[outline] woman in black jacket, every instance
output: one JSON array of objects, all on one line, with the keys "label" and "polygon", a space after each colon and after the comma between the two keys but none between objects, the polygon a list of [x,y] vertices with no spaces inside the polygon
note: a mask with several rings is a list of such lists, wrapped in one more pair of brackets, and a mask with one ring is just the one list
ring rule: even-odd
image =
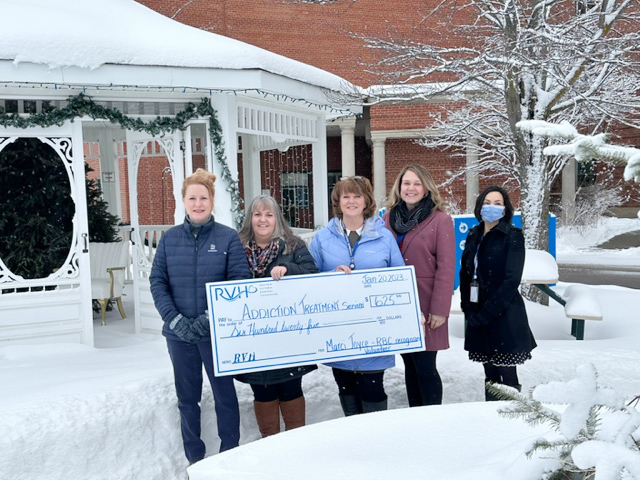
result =
[{"label": "woman in black jacket", "polygon": [[[261,195],[254,198],[247,210],[243,226],[239,233],[254,278],[270,277],[276,281],[287,275],[296,275],[317,273],[318,269],[303,240],[293,234],[292,230],[287,224],[276,201],[269,195]],[[305,401],[302,390],[302,376],[318,367],[314,365],[278,369],[244,374],[236,376],[237,380],[250,384],[254,394],[254,408],[260,433],[264,437],[278,433],[280,429],[280,411],[287,430],[305,425]]]},{"label": "woman in black jacket", "polygon": [[[505,384],[520,390],[516,366],[531,358],[531,351],[537,346],[529,326],[525,306],[519,290],[525,258],[524,238],[521,230],[512,226],[513,208],[506,191],[502,187],[492,186],[485,189],[477,199],[474,212],[480,223],[469,232],[462,257],[460,275],[461,306],[466,319],[465,346],[471,360],[483,363],[485,372],[485,385],[491,383]],[[485,389],[485,400],[498,399]]]}]

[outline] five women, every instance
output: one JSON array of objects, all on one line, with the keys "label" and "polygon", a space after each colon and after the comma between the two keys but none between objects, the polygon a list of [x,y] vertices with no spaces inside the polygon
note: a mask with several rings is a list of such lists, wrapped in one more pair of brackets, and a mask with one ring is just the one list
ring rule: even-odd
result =
[{"label": "five women", "polygon": [[[287,275],[316,274],[318,270],[303,240],[293,234],[286,222],[276,201],[269,195],[260,195],[253,200],[247,209],[243,226],[239,233],[253,278],[261,278],[270,277],[276,281]],[[240,381],[250,384],[254,394],[254,409],[260,433],[264,437],[278,433],[280,429],[280,412],[287,430],[305,425],[305,401],[302,389],[302,376],[318,367],[314,365],[287,368],[243,374],[235,377]]]},{"label": "five women", "polygon": [[[199,169],[184,181],[182,192],[186,215],[184,223],[168,230],[159,242],[150,277],[152,297],[164,322],[163,332],[173,366],[185,454],[191,464],[205,457],[205,446],[200,437],[200,407],[203,364],[212,387],[222,452],[239,445],[239,418],[238,403],[232,377],[214,377],[205,282],[271,277],[276,282],[284,276],[336,271],[350,274],[353,270],[414,265],[425,327],[426,351],[402,355],[409,406],[442,404],[442,383],[436,367],[436,352],[448,348],[448,320],[455,276],[455,239],[452,219],[445,211],[442,199],[429,172],[419,164],[403,167],[392,188],[384,221],[378,217],[370,181],[358,176],[343,178],[330,194],[335,217],[314,236],[310,249],[289,228],[275,199],[263,194],[251,201],[240,233],[213,221],[214,175]],[[466,241],[460,272],[461,302],[466,321],[465,346],[471,360],[483,363],[486,383],[500,383],[520,389],[516,366],[531,358],[531,351],[536,345],[527,320],[525,305],[518,291],[525,255],[523,232],[512,226],[513,208],[506,191],[500,187],[488,187],[477,199],[474,213],[480,224],[471,230]],[[252,386],[257,423],[263,437],[279,433],[281,413],[287,430],[305,425],[305,405],[301,376],[318,367],[314,365],[243,374],[235,378]],[[330,363],[345,416],[387,409],[387,396],[384,389],[384,371],[395,365],[394,354]],[[486,400],[496,398],[487,390]]]},{"label": "five women", "polygon": [[[376,214],[376,207],[371,184],[365,177],[354,176],[342,179],[335,186],[331,195],[331,201],[335,216],[329,221],[328,225],[314,236],[310,250],[319,270],[323,272],[335,271],[350,274],[351,270],[403,266],[404,263],[395,240],[382,221]],[[394,355],[388,355],[327,363],[332,367],[334,378],[338,386],[340,402],[345,416],[383,410],[387,410],[387,398],[383,383],[384,370],[395,365]]]},{"label": "five women", "polygon": [[441,379],[436,367],[436,357],[437,351],[449,348],[448,321],[454,285],[456,256],[455,251],[455,236],[452,218],[445,212],[444,203],[428,170],[420,165],[410,165],[403,168],[395,180],[389,196],[388,212],[384,217],[385,223],[395,237],[406,265],[414,265],[421,309],[426,325],[426,351],[402,354],[405,367],[405,381],[409,407],[441,404],[443,392]]}]

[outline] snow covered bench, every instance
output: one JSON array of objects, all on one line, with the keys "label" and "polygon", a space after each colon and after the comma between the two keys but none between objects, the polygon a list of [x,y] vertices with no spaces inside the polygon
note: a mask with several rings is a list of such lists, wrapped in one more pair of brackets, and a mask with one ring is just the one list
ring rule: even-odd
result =
[{"label": "snow covered bench", "polygon": [[572,325],[571,334],[579,340],[584,339],[584,330],[585,320],[602,320],[603,316],[601,306],[590,288],[584,285],[569,285],[566,289],[562,298],[564,299],[565,315],[572,320]]},{"label": "snow covered bench", "polygon": [[[558,266],[553,256],[546,251],[527,249],[521,283],[532,285],[544,292],[551,298],[564,306],[566,318],[572,318],[571,334],[579,340],[584,340],[584,320],[602,320],[603,316],[601,307],[590,288],[583,285],[570,285],[561,296],[549,288],[549,285],[557,283],[559,279]],[[453,296],[450,314],[462,314],[460,306],[460,291],[455,289]]]},{"label": "snow covered bench", "polygon": [[584,340],[584,334],[585,320],[602,320],[603,316],[601,308],[591,289],[584,285],[570,285],[565,291],[563,296],[559,295],[548,286],[557,282],[559,277],[557,264],[553,256],[546,251],[527,249],[522,282],[533,285],[554,300],[564,306],[566,317],[572,319],[571,334],[578,340]]}]

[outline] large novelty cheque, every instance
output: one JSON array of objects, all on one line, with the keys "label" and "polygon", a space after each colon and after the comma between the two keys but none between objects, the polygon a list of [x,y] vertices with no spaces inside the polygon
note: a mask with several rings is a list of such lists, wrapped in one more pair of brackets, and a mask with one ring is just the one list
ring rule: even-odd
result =
[{"label": "large novelty cheque", "polygon": [[215,375],[229,375],[309,364],[425,350],[421,316],[413,266],[380,269],[356,270],[349,275],[342,273],[330,273],[285,277],[276,282],[269,278],[210,283],[206,285],[210,319]]}]

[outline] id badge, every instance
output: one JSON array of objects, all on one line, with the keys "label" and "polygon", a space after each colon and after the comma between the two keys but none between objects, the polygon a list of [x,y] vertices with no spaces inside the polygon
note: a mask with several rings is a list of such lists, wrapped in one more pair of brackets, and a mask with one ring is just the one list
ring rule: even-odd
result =
[{"label": "id badge", "polygon": [[478,299],[479,289],[478,283],[475,279],[471,282],[470,289],[470,302],[474,303],[478,303]]}]

